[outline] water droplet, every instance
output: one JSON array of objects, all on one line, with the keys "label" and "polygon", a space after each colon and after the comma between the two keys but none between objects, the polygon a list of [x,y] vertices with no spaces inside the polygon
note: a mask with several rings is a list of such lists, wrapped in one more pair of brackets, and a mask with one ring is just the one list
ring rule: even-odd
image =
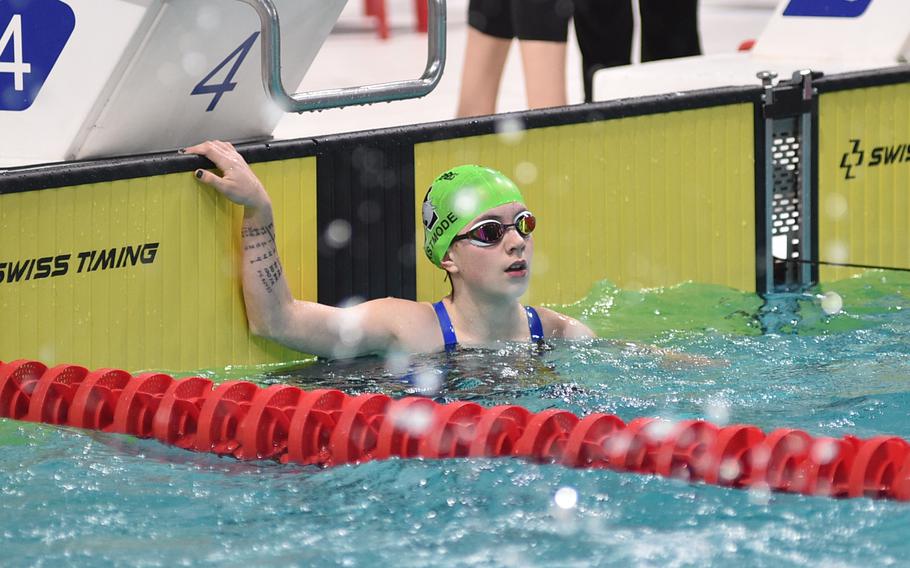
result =
[{"label": "water droplet", "polygon": [[748,498],[750,502],[756,505],[767,505],[771,499],[772,493],[769,485],[765,483],[757,483],[749,488],[748,493]]},{"label": "water droplet", "polygon": [[824,294],[821,298],[821,306],[824,312],[829,315],[834,315],[840,313],[843,307],[843,301],[841,297],[837,292],[829,291]]},{"label": "water droplet", "polygon": [[453,208],[455,213],[461,217],[466,216],[473,217],[477,215],[477,210],[479,199],[476,191],[472,188],[464,188],[459,191],[453,202]]},{"label": "water droplet", "polygon": [[330,222],[325,232],[325,238],[328,245],[333,248],[337,249],[346,246],[349,242],[351,238],[352,230],[350,223],[342,219],[337,219]]},{"label": "water droplet", "polygon": [[507,145],[515,145],[521,142],[524,136],[525,132],[524,124],[521,118],[514,116],[504,116],[496,121],[494,127],[500,141]]},{"label": "water droplet", "polygon": [[762,469],[766,467],[770,460],[771,454],[770,449],[763,445],[757,445],[750,451],[751,459],[751,464],[753,468]]},{"label": "water droplet", "polygon": [[814,462],[822,465],[826,465],[832,462],[839,454],[839,447],[835,440],[829,439],[818,439],[813,445],[810,451],[810,456]]},{"label": "water droplet", "polygon": [[708,402],[705,407],[705,414],[708,420],[720,426],[724,426],[729,422],[730,414],[729,406],[722,401],[714,400]]},{"label": "water droplet", "polygon": [[435,394],[442,388],[442,379],[441,372],[434,368],[425,368],[417,371],[414,377],[414,384],[418,391],[424,394],[431,395]]},{"label": "water droplet", "polygon": [[727,459],[721,463],[718,473],[721,480],[727,482],[731,482],[737,479],[741,472],[741,468],[739,462],[734,459]]},{"label": "water droplet", "polygon": [[181,62],[182,68],[186,75],[194,76],[205,73],[208,66],[206,57],[203,53],[197,52],[189,52],[183,55]]},{"label": "water droplet", "polygon": [[562,487],[555,493],[554,500],[555,504],[561,509],[566,510],[575,508],[577,504],[578,496],[575,489],[568,487]]},{"label": "water droplet", "polygon": [[407,373],[410,363],[410,357],[406,352],[393,350],[386,355],[385,362],[385,369],[392,375],[399,377]]},{"label": "water droplet", "polygon": [[206,31],[212,31],[218,28],[221,24],[221,11],[212,6],[201,6],[196,15],[196,23],[199,28]]},{"label": "water droplet", "polygon": [[614,435],[607,437],[603,444],[604,446],[604,450],[609,454],[625,454],[629,449],[632,443],[633,435],[625,431],[621,431]]},{"label": "water droplet", "polygon": [[532,184],[538,178],[538,170],[535,164],[527,161],[523,161],[515,166],[515,179],[519,184],[524,185]]},{"label": "water droplet", "polygon": [[657,419],[645,426],[643,432],[653,441],[657,442],[662,441],[673,431],[675,424],[669,420]]},{"label": "water droplet", "polygon": [[390,416],[396,428],[401,430],[405,430],[411,434],[419,436],[425,433],[432,424],[434,415],[432,409],[425,406],[412,405],[411,407],[403,410],[398,410],[394,409],[390,412]]},{"label": "water droplet", "polygon": [[843,218],[846,215],[848,207],[848,203],[845,197],[836,193],[828,196],[825,200],[824,206],[825,211],[829,218],[836,220]]},{"label": "water droplet", "polygon": [[833,241],[826,247],[827,261],[837,263],[845,263],[848,259],[848,248],[845,242],[839,241]]}]

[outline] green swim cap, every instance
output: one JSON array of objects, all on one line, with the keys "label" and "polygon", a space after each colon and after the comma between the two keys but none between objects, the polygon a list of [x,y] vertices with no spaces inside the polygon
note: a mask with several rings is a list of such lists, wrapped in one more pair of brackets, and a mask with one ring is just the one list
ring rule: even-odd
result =
[{"label": "green swim cap", "polygon": [[424,252],[435,265],[439,266],[454,237],[472,220],[487,210],[509,203],[524,202],[520,191],[514,182],[498,171],[477,165],[462,165],[446,171],[435,180],[428,190],[423,203],[422,215],[425,232]]}]

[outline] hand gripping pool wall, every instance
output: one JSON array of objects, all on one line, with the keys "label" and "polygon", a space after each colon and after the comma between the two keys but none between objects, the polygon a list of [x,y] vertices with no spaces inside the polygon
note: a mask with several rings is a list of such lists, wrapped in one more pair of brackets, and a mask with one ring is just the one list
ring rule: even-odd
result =
[{"label": "hand gripping pool wall", "polygon": [[209,378],[191,377],[178,380],[160,372],[133,376],[122,370],[105,368],[92,371],[77,365],[64,364],[49,368],[37,361],[19,360],[0,365],[0,417],[149,438],[180,448],[248,460],[269,460],[306,465],[335,466],[392,458],[514,457],[542,463],[655,475],[734,488],[837,497],[863,497],[910,500],[910,444],[895,436],[877,436],[869,439],[813,437],[804,431],[784,428],[767,433],[752,425],[718,426],[700,419],[673,423],[642,417],[627,423],[613,415],[597,413],[582,417],[554,408],[534,413],[514,404],[486,408],[472,402],[436,403],[428,398],[412,397],[395,400],[383,394],[348,395],[333,389],[305,391],[293,386],[274,385],[264,388],[247,381],[229,381],[215,386]]}]

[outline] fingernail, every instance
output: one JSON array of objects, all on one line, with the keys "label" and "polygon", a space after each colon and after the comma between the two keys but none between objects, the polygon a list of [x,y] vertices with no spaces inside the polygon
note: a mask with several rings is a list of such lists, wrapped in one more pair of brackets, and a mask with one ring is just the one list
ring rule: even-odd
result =
[{"label": "fingernail", "polygon": [[203,170],[199,169],[195,171],[195,177],[198,179],[202,179],[203,175]]}]

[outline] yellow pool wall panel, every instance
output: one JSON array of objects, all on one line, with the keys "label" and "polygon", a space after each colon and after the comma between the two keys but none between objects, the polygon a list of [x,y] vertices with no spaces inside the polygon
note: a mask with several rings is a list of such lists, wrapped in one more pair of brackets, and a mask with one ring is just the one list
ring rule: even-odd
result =
[{"label": "yellow pool wall panel", "polygon": [[531,287],[525,299],[527,303],[568,304],[585,297],[594,283],[606,279],[627,290],[670,286],[687,281],[725,285],[747,291],[755,291],[755,185],[753,104],[723,106],[528,130],[517,133],[483,135],[415,145],[415,205],[418,301],[437,300],[450,292],[442,272],[423,258],[422,198],[434,178],[452,166],[473,162],[500,170],[518,183],[530,209],[538,216]]},{"label": "yellow pool wall panel", "polygon": [[[78,186],[0,195],[0,263],[7,263],[0,286],[0,360],[35,358],[49,364],[76,363],[92,368],[113,367],[134,371],[154,365],[158,369],[184,370],[291,360],[302,355],[249,335],[239,280],[241,257],[240,228],[243,210],[200,183],[188,172]],[[258,164],[253,166],[273,197],[278,243],[288,281],[296,297],[316,299],[316,158],[306,158]],[[19,263],[17,281],[9,282],[10,262]],[[48,272],[61,272],[65,274],[35,278]],[[49,257],[51,261],[40,266],[36,260]],[[24,270],[31,260],[31,272]]]},{"label": "yellow pool wall panel", "polygon": [[[858,89],[822,94],[819,103],[819,179],[818,206],[819,259],[824,261],[904,268],[910,268],[910,162],[910,84],[891,85]],[[864,269],[821,266],[819,276],[820,282],[833,282],[861,273]]]}]

